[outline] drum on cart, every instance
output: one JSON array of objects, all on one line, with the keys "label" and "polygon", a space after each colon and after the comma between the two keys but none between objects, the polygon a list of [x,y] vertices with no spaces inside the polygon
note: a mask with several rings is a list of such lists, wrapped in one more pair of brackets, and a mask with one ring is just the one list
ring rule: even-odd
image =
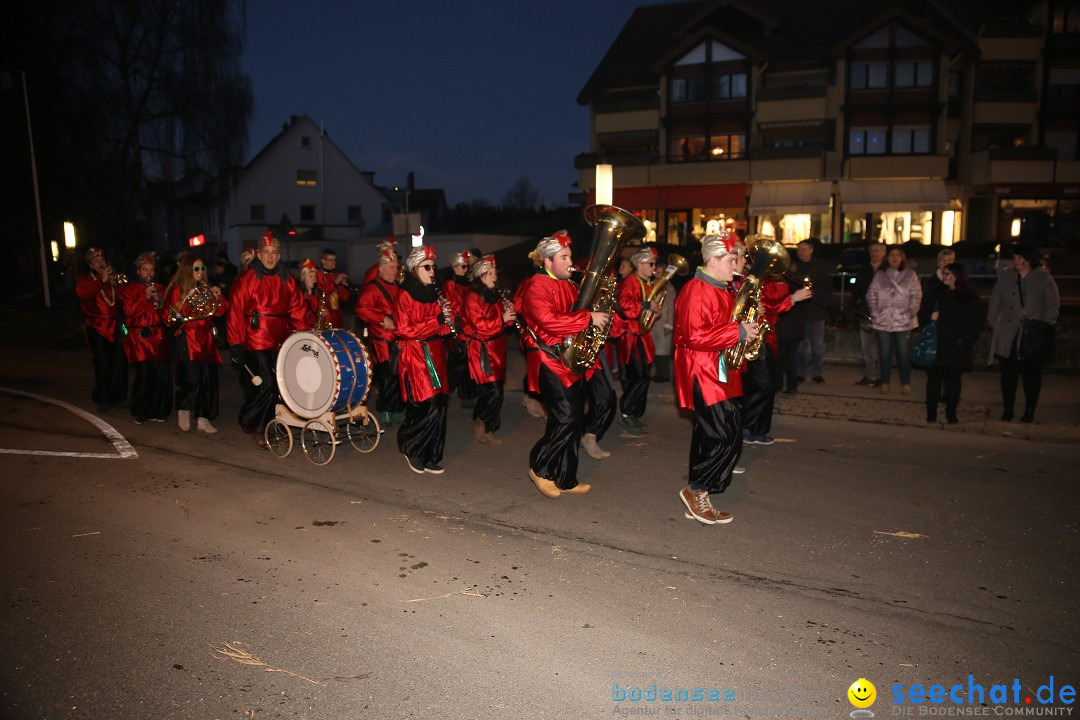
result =
[{"label": "drum on cart", "polygon": [[300,418],[317,418],[326,413],[344,413],[364,402],[370,390],[371,367],[367,352],[359,338],[347,330],[333,329],[320,332],[299,330],[288,337],[279,351],[276,368],[277,382],[284,404]]}]

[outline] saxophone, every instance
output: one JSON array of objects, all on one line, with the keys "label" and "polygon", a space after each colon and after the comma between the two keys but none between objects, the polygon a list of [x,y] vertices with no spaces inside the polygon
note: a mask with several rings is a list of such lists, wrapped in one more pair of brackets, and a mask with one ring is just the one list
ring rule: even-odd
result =
[{"label": "saxophone", "polygon": [[741,340],[725,351],[725,358],[731,368],[739,368],[745,359],[752,361],[758,359],[766,334],[773,328],[761,319],[763,312],[761,306],[761,279],[776,275],[784,275],[790,263],[790,257],[783,245],[771,237],[762,235],[752,235],[745,240],[751,268],[747,273],[736,297],[731,320],[738,323],[757,323],[759,327],[759,335],[753,339]]},{"label": "saxophone", "polygon": [[[579,288],[578,296],[570,311],[574,312],[584,309],[611,314],[617,302],[617,279],[611,276],[615,260],[624,245],[645,236],[646,230],[641,220],[626,210],[611,205],[596,205],[585,208],[585,220],[594,227],[593,252]],[[591,325],[564,340],[561,358],[565,366],[574,374],[583,374],[592,367],[610,332],[611,319],[602,327]]]}]

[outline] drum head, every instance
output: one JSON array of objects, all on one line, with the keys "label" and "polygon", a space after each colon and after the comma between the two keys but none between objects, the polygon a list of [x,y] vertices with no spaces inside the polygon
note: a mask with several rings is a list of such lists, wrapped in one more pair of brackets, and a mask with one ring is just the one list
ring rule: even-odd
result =
[{"label": "drum head", "polygon": [[307,331],[299,331],[287,338],[278,355],[276,371],[279,390],[285,405],[299,417],[310,418],[318,417],[332,407],[338,393],[339,375],[332,349],[320,334]]}]

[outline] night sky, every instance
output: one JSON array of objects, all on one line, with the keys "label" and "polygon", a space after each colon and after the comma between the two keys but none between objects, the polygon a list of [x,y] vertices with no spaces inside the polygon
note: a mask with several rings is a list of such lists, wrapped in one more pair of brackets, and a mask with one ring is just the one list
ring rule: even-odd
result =
[{"label": "night sky", "polygon": [[589,128],[588,109],[577,104],[576,97],[638,3],[631,0],[550,0],[543,2],[412,0],[389,2],[255,0],[247,3],[247,41],[242,65],[252,80],[256,106],[249,134],[249,159],[280,131],[291,115],[307,114],[324,126],[332,139],[361,170],[373,171],[378,185],[404,184],[408,171],[415,172],[417,188],[443,187],[450,205],[481,198],[498,205],[516,179],[525,176],[541,191],[541,202],[550,206],[564,205],[577,177],[572,159],[588,149]]}]

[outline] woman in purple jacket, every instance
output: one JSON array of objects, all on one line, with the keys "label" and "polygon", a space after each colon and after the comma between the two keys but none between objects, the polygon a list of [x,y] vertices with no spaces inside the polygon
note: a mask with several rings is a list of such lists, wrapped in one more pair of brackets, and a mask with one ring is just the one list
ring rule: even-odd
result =
[{"label": "woman in purple jacket", "polygon": [[867,299],[873,319],[872,324],[878,341],[880,353],[880,387],[883,394],[889,393],[893,360],[895,356],[898,365],[903,395],[911,394],[910,376],[911,366],[908,354],[908,339],[910,331],[917,325],[917,313],[920,306],[922,292],[920,280],[914,270],[909,268],[906,256],[901,248],[894,246],[888,250],[886,259],[875,274],[867,292]]}]

